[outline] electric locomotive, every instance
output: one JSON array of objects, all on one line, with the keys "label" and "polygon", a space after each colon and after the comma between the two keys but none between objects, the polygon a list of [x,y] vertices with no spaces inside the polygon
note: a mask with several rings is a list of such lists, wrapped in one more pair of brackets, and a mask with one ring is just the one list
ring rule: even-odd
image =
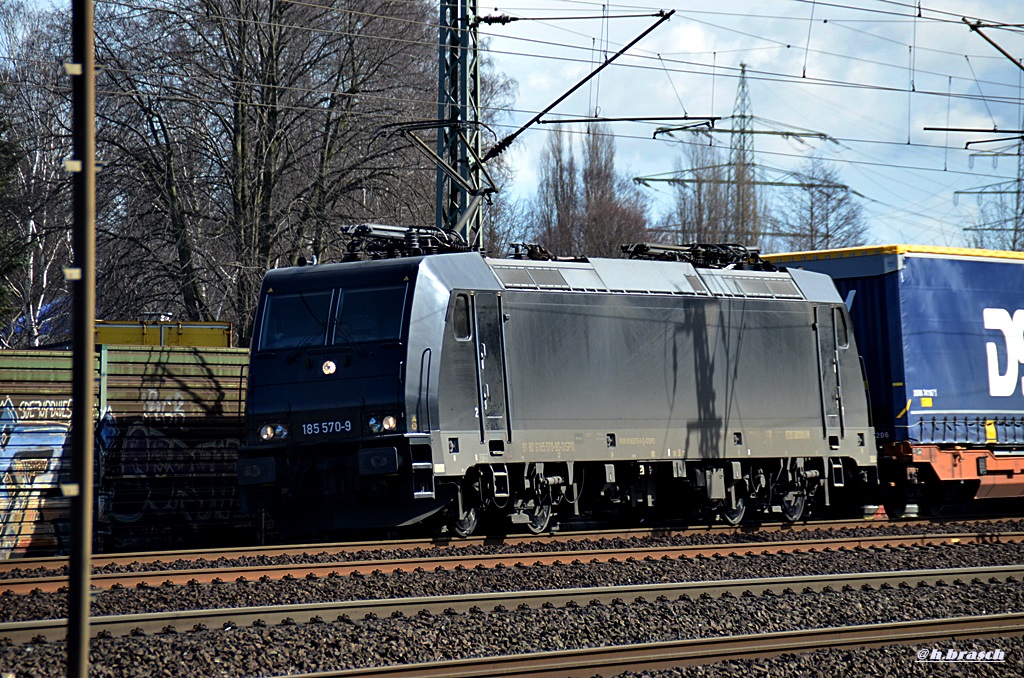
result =
[{"label": "electric locomotive", "polygon": [[799,521],[812,501],[830,504],[877,485],[875,446],[858,352],[846,308],[828,276],[801,270],[777,270],[743,248],[632,246],[629,259],[553,259],[536,247],[513,259],[491,259],[478,252],[425,253],[417,231],[365,225],[353,234],[377,244],[369,260],[271,270],[264,278],[254,325],[247,399],[247,442],[240,451],[239,478],[246,509],[268,511],[289,533],[355,528],[388,528],[439,520],[458,536],[471,534],[485,515],[537,533],[550,529],[556,511],[575,516],[606,511],[652,511],[675,516],[696,508],[735,524],[759,510]]}]

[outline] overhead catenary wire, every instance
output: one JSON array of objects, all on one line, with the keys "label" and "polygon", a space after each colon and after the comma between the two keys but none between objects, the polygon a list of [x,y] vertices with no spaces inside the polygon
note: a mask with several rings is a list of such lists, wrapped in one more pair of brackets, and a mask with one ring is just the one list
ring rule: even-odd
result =
[{"label": "overhead catenary wire", "polygon": [[[692,15],[697,14],[727,14],[729,13],[690,11],[682,8],[680,11],[681,16],[690,20],[743,36],[763,40],[771,41],[780,47],[791,48],[792,44],[781,41],[774,40],[755,34],[694,19]],[[895,64],[875,60],[865,59],[858,57],[819,50],[810,50],[811,53],[855,60],[878,65],[893,67]],[[926,74],[946,76],[946,73],[938,73],[923,71],[921,72]],[[951,54],[956,54],[956,56],[963,56],[959,53],[945,52]],[[800,17],[784,17],[796,20]],[[944,23],[955,24],[956,22],[948,21]],[[662,52],[662,56],[669,54],[666,52]],[[995,58],[986,56],[978,58]],[[908,21],[914,17],[908,16]],[[876,37],[869,34],[865,33],[865,35]],[[561,46],[563,46],[559,43],[552,43]],[[896,66],[898,69],[903,67]]]},{"label": "overhead catenary wire", "polygon": [[[226,105],[231,103],[229,99],[213,99],[205,97],[176,95],[161,95],[161,97],[170,100],[201,102]],[[321,112],[326,110],[320,107],[300,107],[294,104],[276,104],[280,109],[289,110]],[[841,136],[839,140],[855,143],[868,143],[895,144],[895,142],[876,139],[865,139],[846,137]],[[384,100],[390,100],[396,102],[406,102],[428,104],[433,100],[423,99],[397,98],[380,97]],[[127,96],[144,94],[139,92],[111,90],[101,90],[102,94],[114,96]],[[271,104],[253,101],[249,103],[255,108],[266,107]],[[916,147],[946,147],[935,144],[912,143]],[[278,86],[287,89],[294,89],[298,91],[315,92],[317,90],[293,88]],[[375,115],[352,111],[351,115]],[[358,95],[370,98],[374,95],[360,94]],[[10,82],[7,84],[25,84],[27,83]],[[617,135],[626,138],[631,138],[627,135]],[[519,113],[529,113],[524,110]],[[905,145],[901,141],[898,145]],[[45,88],[49,86],[38,85]],[[343,93],[333,92],[338,95]]]},{"label": "overhead catenary wire", "polygon": [[[866,83],[854,83],[825,79],[819,79],[815,81],[824,84],[830,84],[834,86],[843,86],[871,88],[876,86]],[[764,76],[780,77],[784,79],[787,77],[794,77],[787,74],[765,72]],[[654,58],[659,60],[659,67],[663,69],[665,68],[663,55],[656,55]],[[304,4],[319,7],[324,7],[313,3],[302,2],[301,0],[288,0],[296,4]],[[947,93],[930,91],[925,93],[934,96],[942,96]],[[502,52],[491,50],[494,53],[498,54],[515,55],[515,52]],[[681,61],[677,63],[700,66],[700,63]],[[347,32],[337,31],[332,32],[341,35],[355,35]],[[677,72],[688,73],[694,73],[694,71],[682,69],[677,69]],[[426,45],[426,42],[406,41],[412,44]],[[749,72],[753,78],[759,77],[754,69]],[[123,4],[118,2],[118,0],[103,0],[112,4]],[[318,28],[310,28],[309,30],[323,31],[326,29]],[[875,63],[888,66],[891,64],[884,64],[881,62],[872,62],[868,60],[869,63]],[[545,44],[544,41],[532,41],[541,44]],[[717,69],[716,65],[712,63],[712,68]],[[526,56],[526,52],[518,54]],[[628,67],[636,67],[632,65],[624,65]],[[832,56],[844,56],[840,55],[832,54]],[[823,54],[830,54],[826,52],[820,52]],[[384,40],[392,40],[389,37]],[[844,58],[856,58],[847,56]],[[348,11],[340,9],[337,11]],[[295,27],[303,29],[306,27]],[[434,24],[427,24],[433,27]],[[546,43],[553,45],[556,43]],[[229,19],[227,16],[222,18]],[[992,98],[983,96],[983,98]],[[565,46],[560,44],[557,46]],[[403,39],[396,39],[400,41]]]},{"label": "overhead catenary wire", "polygon": [[[873,162],[840,158],[836,158],[829,161],[845,164],[928,172],[946,172],[968,176],[978,176],[976,172],[970,172],[933,167],[904,165],[887,162]],[[191,96],[175,95],[163,95],[159,97],[171,101],[201,103],[220,105],[229,105],[230,101]],[[905,143],[901,142],[843,137],[836,137],[836,141],[855,144],[869,144],[907,147]],[[116,90],[97,90],[100,95],[116,97],[131,97],[147,93],[131,92]],[[277,105],[281,109],[316,112],[329,112],[319,106]],[[609,135],[617,139],[650,140],[650,135],[634,135],[619,133],[614,133]],[[803,158],[801,154],[790,154],[761,150],[756,150],[757,154],[766,154],[792,158]],[[386,99],[398,103],[411,103],[430,105],[432,101],[424,99],[420,100],[408,99]],[[351,115],[359,117],[380,117],[381,113],[377,112],[371,113],[359,111],[350,111]],[[945,149],[945,146],[915,142],[912,146],[918,148]],[[260,102],[249,102],[253,108],[268,107],[272,105]],[[513,125],[498,124],[495,128],[515,129]],[[519,112],[529,114],[529,110]]]},{"label": "overhead catenary wire", "polygon": [[[970,95],[962,96],[958,93],[951,91],[952,75],[943,74],[943,79],[948,80],[941,94],[948,110],[950,102],[957,101],[975,101],[979,99],[1001,103],[1021,104],[1019,94],[1014,98],[1005,97],[997,98],[987,96],[983,93],[979,96]],[[657,53],[650,59],[657,60],[657,68],[663,73],[676,66],[671,72],[687,75],[708,75],[700,72],[707,65],[701,66],[696,65],[690,66],[684,62],[675,63],[666,58],[665,54]],[[859,144],[881,145],[894,143],[881,138],[872,139],[853,139],[850,143]],[[934,144],[936,145],[915,143],[910,148],[942,148],[948,155],[949,145]],[[714,71],[728,78],[736,77],[734,71],[732,74],[727,68],[719,69],[720,63],[713,63]],[[873,85],[877,83],[863,82],[855,84],[862,85],[864,89],[881,92],[888,90],[875,89]],[[644,65],[624,64],[630,68],[648,68]],[[615,134],[616,138],[628,139],[635,138],[630,135],[623,135]],[[959,20],[958,16],[950,19],[947,23],[951,24]],[[848,55],[834,54],[831,56],[837,56],[843,58],[853,58]],[[900,7],[907,9],[915,6],[904,3]],[[917,168],[928,171],[936,171],[938,168]],[[911,15],[899,15],[900,20],[904,20]],[[823,3],[819,2],[819,6],[832,5],[837,3]],[[762,82],[775,82],[767,76]],[[797,158],[802,157],[794,153],[791,157]],[[516,114],[517,110],[509,110],[510,113]],[[521,111],[520,114],[530,114],[526,111]],[[994,83],[1003,87],[1005,83]],[[967,80],[958,76],[957,80]],[[503,52],[496,51],[495,54],[503,54]],[[752,79],[758,77],[751,73]],[[862,162],[854,159],[853,163]],[[932,96],[939,95],[933,91]],[[915,73],[912,67],[909,72]],[[969,173],[963,173],[970,176],[975,176]],[[812,49],[811,54],[817,54]],[[780,78],[779,82],[786,81]],[[301,107],[295,110],[303,110]],[[794,76],[788,75],[789,79]],[[313,3],[302,3],[308,5]],[[853,8],[859,10],[864,8]],[[842,82],[840,79],[835,82]],[[907,89],[912,91],[912,87]]]},{"label": "overhead catenary wire", "polygon": [[[317,8],[371,18],[384,19],[427,26],[431,28],[437,28],[438,24],[431,22],[422,22],[390,16],[358,11],[342,7],[333,7],[303,0],[285,0],[292,4]],[[357,35],[350,33],[330,30],[318,27],[306,27],[283,24],[278,27],[285,27],[335,33],[341,35]],[[242,18],[211,15],[215,18],[222,20],[245,21],[273,26],[275,24]],[[854,59],[861,58],[815,50],[810,50],[808,45],[808,51],[818,54]],[[106,4],[118,5],[135,8],[139,7],[117,0],[100,0]],[[621,15],[608,15],[613,18],[643,17],[649,15],[629,14]],[[888,66],[892,65],[881,61],[864,60],[865,62]],[[542,20],[564,19],[567,17],[555,17]],[[377,38],[384,40],[396,40],[393,38]],[[743,33],[752,37],[760,37],[755,35]],[[398,2],[404,2],[407,0],[392,0]],[[540,17],[532,20],[541,21]],[[434,44],[422,42],[418,44]],[[500,34],[494,33],[492,37]],[[559,43],[558,46],[566,46]],[[548,43],[554,45],[557,43]]]}]

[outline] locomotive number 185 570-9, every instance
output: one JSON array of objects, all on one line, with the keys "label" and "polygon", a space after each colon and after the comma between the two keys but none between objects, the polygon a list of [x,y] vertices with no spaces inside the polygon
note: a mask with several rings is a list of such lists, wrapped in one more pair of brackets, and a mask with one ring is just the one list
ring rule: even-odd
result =
[{"label": "locomotive number 185 570-9", "polygon": [[339,421],[324,421],[305,423],[301,425],[302,434],[306,436],[345,432],[351,432],[353,427],[351,420]]}]

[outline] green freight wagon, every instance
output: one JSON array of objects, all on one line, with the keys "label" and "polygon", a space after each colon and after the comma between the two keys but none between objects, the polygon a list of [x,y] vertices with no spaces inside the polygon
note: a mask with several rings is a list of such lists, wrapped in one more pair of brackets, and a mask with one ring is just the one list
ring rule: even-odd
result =
[{"label": "green freight wagon", "polygon": [[[127,550],[213,544],[242,535],[235,475],[237,449],[242,433],[248,351],[241,349],[111,346],[103,345],[98,348],[95,362],[97,542],[98,550]],[[60,484],[67,475],[70,453],[67,433],[71,415],[71,353],[66,351],[21,350],[0,352],[0,556],[55,553],[67,551],[68,501],[61,496]]]}]

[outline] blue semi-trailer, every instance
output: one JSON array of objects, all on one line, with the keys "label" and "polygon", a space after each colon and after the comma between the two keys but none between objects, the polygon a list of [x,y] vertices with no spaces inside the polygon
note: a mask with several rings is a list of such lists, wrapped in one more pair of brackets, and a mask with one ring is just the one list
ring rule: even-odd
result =
[{"label": "blue semi-trailer", "polygon": [[891,245],[766,256],[777,265],[829,274],[848,305],[869,388],[872,415],[884,478],[893,486],[916,486],[918,496],[942,501],[952,497],[985,499],[1024,496],[1024,253],[955,248]]}]

